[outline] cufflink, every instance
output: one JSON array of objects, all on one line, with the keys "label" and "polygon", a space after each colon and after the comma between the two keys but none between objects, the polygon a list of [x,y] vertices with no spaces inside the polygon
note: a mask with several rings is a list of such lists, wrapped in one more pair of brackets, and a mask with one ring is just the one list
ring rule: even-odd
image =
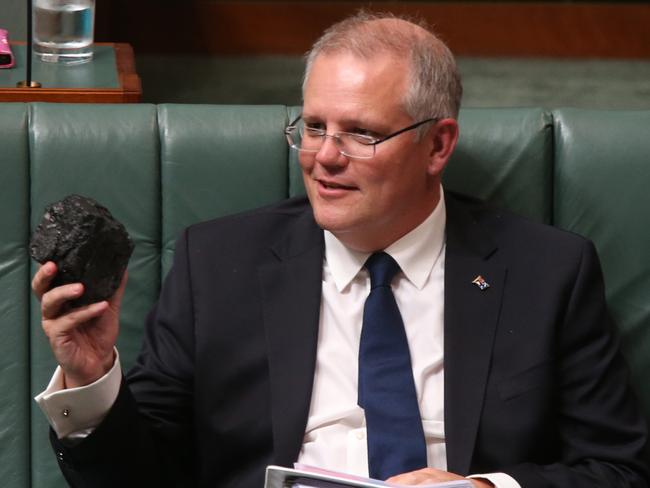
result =
[{"label": "cufflink", "polygon": [[479,275],[471,281],[474,284],[482,291],[490,287],[489,283],[480,275]]}]

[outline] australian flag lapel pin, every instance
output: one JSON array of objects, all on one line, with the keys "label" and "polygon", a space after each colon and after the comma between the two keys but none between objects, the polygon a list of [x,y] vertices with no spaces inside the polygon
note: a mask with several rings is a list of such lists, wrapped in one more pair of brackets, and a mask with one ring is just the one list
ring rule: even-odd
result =
[{"label": "australian flag lapel pin", "polygon": [[471,282],[474,284],[481,290],[485,290],[490,287],[489,283],[480,275],[479,275]]}]

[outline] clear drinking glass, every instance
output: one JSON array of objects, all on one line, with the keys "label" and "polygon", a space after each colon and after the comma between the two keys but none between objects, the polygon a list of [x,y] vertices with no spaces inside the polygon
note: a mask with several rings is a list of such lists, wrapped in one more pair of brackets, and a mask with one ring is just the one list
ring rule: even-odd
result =
[{"label": "clear drinking glass", "polygon": [[94,32],[95,0],[33,0],[33,51],[42,61],[67,64],[80,64],[90,61],[94,55],[92,47]]}]

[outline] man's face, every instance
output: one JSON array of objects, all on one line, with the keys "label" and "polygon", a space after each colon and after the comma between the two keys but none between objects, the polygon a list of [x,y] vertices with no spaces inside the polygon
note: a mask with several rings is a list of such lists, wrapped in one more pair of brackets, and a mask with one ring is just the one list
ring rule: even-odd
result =
[{"label": "man's face", "polygon": [[[432,174],[430,156],[433,150],[432,138],[426,135],[418,143],[416,131],[409,131],[377,145],[375,156],[370,159],[354,159],[341,155],[332,139],[327,137],[318,153],[299,153],[306,189],[318,224],[333,233],[347,245],[359,250],[372,251],[386,247],[422,222],[434,208],[438,197],[439,174]],[[325,129],[329,135],[338,132],[362,133],[380,138],[414,123],[404,110],[402,101],[407,89],[408,73],[408,62],[385,55],[379,55],[370,60],[364,60],[347,53],[319,55],[312,66],[304,91],[303,117],[305,125]]]}]

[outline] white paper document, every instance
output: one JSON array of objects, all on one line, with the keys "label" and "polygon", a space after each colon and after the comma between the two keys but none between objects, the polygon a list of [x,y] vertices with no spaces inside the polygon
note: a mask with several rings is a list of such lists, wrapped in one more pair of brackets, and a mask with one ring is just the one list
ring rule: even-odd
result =
[{"label": "white paper document", "polygon": [[[368,488],[385,487],[404,488],[403,486],[372,479],[355,476],[308,466],[300,466],[299,469],[294,469],[277,466],[267,466],[264,488]],[[470,480],[458,480],[425,485],[419,485],[419,488],[473,488]]]}]

